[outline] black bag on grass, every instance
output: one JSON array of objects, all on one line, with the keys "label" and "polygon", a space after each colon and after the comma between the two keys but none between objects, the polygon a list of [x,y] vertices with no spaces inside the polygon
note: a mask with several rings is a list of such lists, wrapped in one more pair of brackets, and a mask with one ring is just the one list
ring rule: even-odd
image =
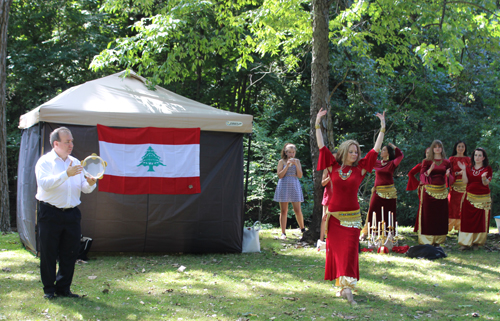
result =
[{"label": "black bag on grass", "polygon": [[83,237],[83,234],[81,237],[81,241],[80,245],[79,252],[77,259],[83,260],[84,261],[88,261],[88,259],[87,255],[91,247],[93,239],[88,237]]},{"label": "black bag on grass", "polygon": [[423,258],[431,260],[442,258],[446,257],[447,256],[444,251],[441,247],[435,247],[431,245],[427,244],[423,245],[419,245],[410,247],[408,251],[406,253],[407,256],[411,258]]}]

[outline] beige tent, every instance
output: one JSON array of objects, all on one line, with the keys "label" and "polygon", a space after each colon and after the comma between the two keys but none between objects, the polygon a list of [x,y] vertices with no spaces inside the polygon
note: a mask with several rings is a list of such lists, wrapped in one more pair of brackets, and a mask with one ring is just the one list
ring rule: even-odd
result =
[{"label": "beige tent", "polygon": [[20,237],[25,246],[35,252],[38,247],[36,225],[37,220],[36,183],[34,168],[39,157],[51,150],[49,135],[56,127],[65,126],[70,129],[75,140],[74,157],[82,159],[95,152],[100,153],[96,123],[112,127],[141,127],[200,128],[200,194],[170,195],[161,194],[127,195],[97,191],[82,195],[82,203],[79,207],[82,213],[82,233],[94,239],[91,251],[174,252],[192,253],[197,252],[241,252],[242,242],[244,203],[243,180],[243,136],[252,131],[252,116],[223,111],[185,98],[160,87],[150,91],[145,85],[145,80],[133,73],[125,77],[123,72],[85,83],[67,90],[53,99],[22,116],[19,126],[22,130],[18,172],[17,201],[17,224]]},{"label": "beige tent", "polygon": [[132,72],[124,78],[126,71],[118,73],[73,87],[21,117],[19,128],[26,129],[41,121],[46,121],[56,123],[94,126],[98,124],[109,126],[130,127],[145,127],[145,123],[152,127],[163,127],[188,128],[199,127],[203,131],[210,131],[248,133],[252,133],[252,116],[234,113],[211,107],[176,94],[156,85],[156,90],[149,90],[145,84],[146,80]]}]

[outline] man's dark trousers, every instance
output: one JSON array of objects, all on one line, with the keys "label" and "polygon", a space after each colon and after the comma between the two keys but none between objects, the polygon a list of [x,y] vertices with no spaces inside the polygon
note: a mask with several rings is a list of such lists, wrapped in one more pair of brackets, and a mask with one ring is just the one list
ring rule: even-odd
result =
[{"label": "man's dark trousers", "polygon": [[[70,291],[74,270],[75,264],[78,254],[81,236],[81,213],[77,207],[70,209],[62,210],[44,203],[40,201],[40,212],[38,216],[38,230],[40,238],[40,266],[41,276],[45,294],[64,293]],[[59,269],[56,275],[56,262],[59,258]]]}]

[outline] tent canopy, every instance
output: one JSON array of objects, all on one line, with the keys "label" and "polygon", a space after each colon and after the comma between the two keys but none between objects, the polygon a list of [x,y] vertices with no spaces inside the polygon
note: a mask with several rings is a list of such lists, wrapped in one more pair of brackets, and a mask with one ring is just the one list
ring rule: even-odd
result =
[{"label": "tent canopy", "polygon": [[203,131],[211,131],[245,133],[251,133],[253,116],[235,113],[218,109],[192,100],[179,95],[158,86],[153,91],[147,88],[145,79],[132,72],[126,77],[126,70],[118,73],[82,84],[71,88],[21,117],[19,127],[21,129],[26,129],[42,121],[55,123],[94,126],[98,124],[114,127],[162,127],[191,128],[198,127]]}]

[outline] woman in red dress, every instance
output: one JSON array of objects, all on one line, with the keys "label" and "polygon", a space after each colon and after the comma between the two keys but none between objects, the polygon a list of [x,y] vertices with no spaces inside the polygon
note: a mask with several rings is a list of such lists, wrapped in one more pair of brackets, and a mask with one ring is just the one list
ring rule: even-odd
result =
[{"label": "woman in red dress", "polygon": [[467,167],[471,167],[471,161],[469,157],[467,157],[467,150],[465,142],[460,141],[455,144],[452,156],[449,159],[451,166],[451,170],[455,177],[455,182],[450,188],[448,197],[449,211],[449,218],[448,231],[452,231],[454,227],[458,232],[460,228],[460,206],[462,199],[462,197],[466,190],[466,184],[463,182],[460,168],[457,163],[460,162]]},{"label": "woman in red dress", "polygon": [[420,206],[418,216],[418,240],[419,244],[429,244],[438,246],[446,241],[446,236],[448,232],[448,203],[447,199],[448,193],[447,187],[453,183],[453,175],[450,175],[451,165],[446,156],[442,142],[438,140],[434,140],[430,147],[430,155],[423,161],[421,171],[420,179],[424,186],[420,196]]},{"label": "woman in red dress", "polygon": [[387,227],[389,223],[389,212],[393,213],[393,222],[396,222],[396,208],[397,192],[394,186],[394,180],[393,178],[394,172],[400,163],[404,156],[400,149],[391,143],[386,146],[384,146],[380,152],[381,160],[377,160],[375,164],[375,183],[373,189],[366,221],[359,239],[364,240],[368,233],[368,223],[374,222],[371,220],[374,212],[376,216],[376,226],[378,226],[378,222],[385,221]]},{"label": "woman in red dress", "polygon": [[[419,209],[420,207],[420,198],[421,192],[423,188],[422,182],[415,177],[417,173],[419,178],[420,177],[420,173],[423,161],[422,161],[409,171],[408,176],[409,177],[406,189],[408,191],[412,191],[416,189],[418,189]],[[414,232],[418,232],[418,224],[419,216],[417,215],[414,227]],[[425,150],[424,157],[424,161],[428,156],[429,158],[429,155],[430,147]]]},{"label": "woman in red dress", "polygon": [[461,222],[458,242],[461,250],[469,249],[472,245],[476,250],[485,244],[489,228],[491,205],[491,199],[489,185],[492,178],[492,169],[489,165],[488,158],[486,152],[483,148],[476,148],[473,153],[473,157],[472,166],[465,166],[465,164],[459,163],[462,173],[463,182],[467,184],[465,197],[462,202],[461,213]]},{"label": "woman in red dress", "polygon": [[381,120],[381,129],[374,147],[365,157],[361,158],[359,144],[353,140],[346,141],[341,144],[335,158],[324,144],[320,126],[321,119],[327,112],[322,109],[317,113],[316,126],[316,137],[320,151],[317,170],[327,169],[332,183],[332,195],[329,200],[326,222],[327,232],[325,274],[325,280],[336,280],[336,286],[341,287],[340,295],[346,299],[352,304],[357,304],[353,299],[352,291],[359,279],[358,249],[360,229],[362,226],[360,208],[357,197],[359,187],[366,173],[373,169],[384,137],[385,127],[385,114],[375,114]]}]

